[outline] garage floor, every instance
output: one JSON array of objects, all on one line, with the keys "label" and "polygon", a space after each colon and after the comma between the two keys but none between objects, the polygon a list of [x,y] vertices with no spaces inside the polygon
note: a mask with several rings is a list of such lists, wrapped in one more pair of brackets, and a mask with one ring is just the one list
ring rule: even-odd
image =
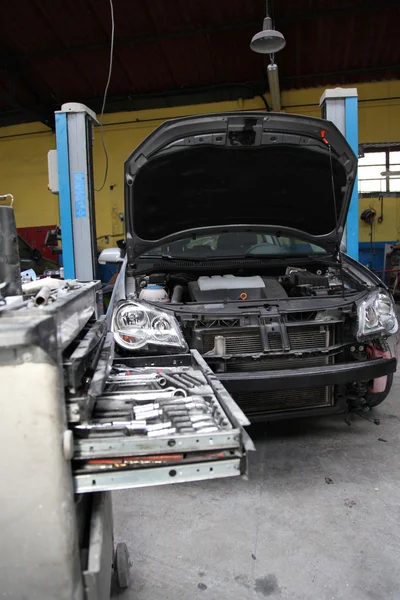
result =
[{"label": "garage floor", "polygon": [[276,598],[282,600],[400,600],[399,546],[400,542],[400,378],[398,374],[390,396],[376,413],[381,420],[379,427],[357,416],[350,428],[342,418],[287,422],[251,429],[251,434],[258,450],[250,457],[250,480],[221,480],[123,492],[114,495],[116,541],[127,541],[133,564],[131,589],[112,596],[124,600],[219,600]]}]

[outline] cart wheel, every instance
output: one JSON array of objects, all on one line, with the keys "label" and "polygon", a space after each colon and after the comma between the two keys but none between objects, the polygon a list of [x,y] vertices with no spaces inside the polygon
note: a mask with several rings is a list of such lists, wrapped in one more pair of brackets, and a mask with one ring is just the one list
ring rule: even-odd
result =
[{"label": "cart wheel", "polygon": [[130,567],[129,554],[128,549],[126,544],[122,542],[117,544],[115,552],[114,566],[118,584],[119,588],[128,588],[130,584]]}]

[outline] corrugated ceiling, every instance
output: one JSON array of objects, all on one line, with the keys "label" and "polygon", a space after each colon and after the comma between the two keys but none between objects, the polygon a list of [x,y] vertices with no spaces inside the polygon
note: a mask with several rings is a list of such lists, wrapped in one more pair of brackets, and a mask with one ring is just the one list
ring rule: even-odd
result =
[{"label": "corrugated ceiling", "polygon": [[[264,0],[114,0],[115,22],[115,45],[113,74],[109,91],[108,111],[131,110],[253,96],[266,90],[265,59],[251,52],[248,46],[252,35],[261,28],[265,7]],[[0,23],[0,125],[36,120],[51,123],[53,111],[66,101],[86,102],[98,112],[108,71],[110,36],[110,0],[71,0],[62,3],[54,0],[21,0],[8,3]],[[270,0],[269,5],[276,27],[284,33],[288,46],[275,57],[280,68],[281,88],[296,88],[395,78],[399,76],[400,60],[398,33],[400,18],[400,1],[334,0]]]}]

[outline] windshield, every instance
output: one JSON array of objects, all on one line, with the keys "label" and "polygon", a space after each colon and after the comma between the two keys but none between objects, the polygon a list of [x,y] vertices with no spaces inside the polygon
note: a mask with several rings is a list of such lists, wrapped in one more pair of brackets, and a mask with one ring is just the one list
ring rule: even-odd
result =
[{"label": "windshield", "polygon": [[326,251],[318,246],[293,237],[287,237],[249,232],[241,232],[237,233],[223,233],[214,235],[185,238],[181,240],[168,243],[150,250],[142,255],[143,257],[158,256],[167,256],[173,258],[197,259],[250,257],[265,257],[284,256],[291,257],[309,255],[325,255]]}]

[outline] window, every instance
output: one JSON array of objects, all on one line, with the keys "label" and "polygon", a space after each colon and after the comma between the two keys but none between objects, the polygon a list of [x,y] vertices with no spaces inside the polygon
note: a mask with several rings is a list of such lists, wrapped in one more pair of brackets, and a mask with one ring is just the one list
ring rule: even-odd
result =
[{"label": "window", "polygon": [[[363,152],[363,156],[359,158],[358,165],[358,190],[360,194],[367,195],[374,195],[382,193],[400,193],[400,144],[387,146],[382,144],[380,145],[364,147]],[[383,172],[392,172],[397,174],[392,176],[382,175]]]},{"label": "window", "polygon": [[318,255],[327,254],[323,248],[300,239],[289,237],[279,237],[269,234],[259,234],[251,232],[226,232],[210,236],[202,236],[195,239],[191,238],[184,238],[150,250],[144,253],[141,257],[161,257],[165,256],[178,259],[182,258],[200,260],[215,258],[235,258],[247,256],[251,257],[283,255],[289,256],[301,256],[313,254]]}]

